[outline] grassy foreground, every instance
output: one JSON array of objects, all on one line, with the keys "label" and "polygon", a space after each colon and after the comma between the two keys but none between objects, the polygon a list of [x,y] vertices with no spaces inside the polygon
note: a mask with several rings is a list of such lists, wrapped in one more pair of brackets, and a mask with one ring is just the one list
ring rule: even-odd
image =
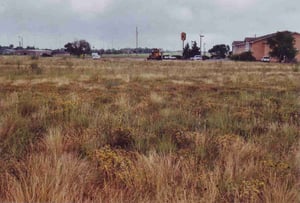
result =
[{"label": "grassy foreground", "polygon": [[300,202],[300,73],[298,65],[222,62],[156,62],[108,59],[98,61],[63,58],[47,58],[33,59],[25,57],[0,57],[0,202],[271,202]]}]

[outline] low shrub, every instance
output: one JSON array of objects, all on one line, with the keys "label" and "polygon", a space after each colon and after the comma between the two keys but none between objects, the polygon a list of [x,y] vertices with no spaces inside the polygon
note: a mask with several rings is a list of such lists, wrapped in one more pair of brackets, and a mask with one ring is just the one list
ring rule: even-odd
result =
[{"label": "low shrub", "polygon": [[134,143],[134,139],[132,133],[127,129],[117,128],[119,129],[114,130],[109,134],[107,138],[107,142],[111,147],[116,148],[126,149],[128,150],[133,148]]},{"label": "low shrub", "polygon": [[91,152],[89,156],[94,163],[96,163],[99,174],[98,181],[103,184],[107,181],[116,181],[117,184],[125,185],[128,184],[128,180],[130,182],[132,172],[134,164],[133,160],[134,158],[134,154],[121,149],[113,149],[109,146],[105,146],[105,147],[99,149],[92,152]]},{"label": "low shrub", "polygon": [[249,52],[244,52],[240,54],[234,55],[231,56],[231,60],[238,61],[256,61],[256,59],[252,54],[252,52],[248,51]]}]

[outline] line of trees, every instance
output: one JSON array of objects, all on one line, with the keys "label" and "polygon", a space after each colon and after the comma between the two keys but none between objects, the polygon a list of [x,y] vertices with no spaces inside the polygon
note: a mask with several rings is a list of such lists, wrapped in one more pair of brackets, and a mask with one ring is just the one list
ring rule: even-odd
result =
[{"label": "line of trees", "polygon": [[97,52],[100,54],[131,54],[135,53],[142,54],[148,54],[152,52],[152,49],[150,48],[133,48],[113,49],[104,49],[92,50],[91,47],[90,43],[85,40],[76,40],[72,42],[68,42],[68,43],[64,45],[65,51],[73,55],[79,56],[82,55],[89,54],[93,51]]},{"label": "line of trees", "polygon": [[192,41],[192,45],[191,49],[189,43],[186,44],[183,50],[183,57],[184,59],[188,59],[195,56],[196,55],[200,55],[200,49],[197,45],[197,42],[196,41]]},{"label": "line of trees", "polygon": [[[290,62],[295,60],[295,57],[298,51],[295,47],[295,39],[291,32],[278,32],[273,36],[266,41],[270,48],[270,56],[278,59],[279,61]],[[230,48],[229,45],[219,44],[214,46],[208,51],[211,55],[212,58],[217,58],[222,59],[230,56],[231,59],[236,60],[252,61],[256,60],[253,56],[251,52],[245,52],[241,54],[237,55],[231,56]],[[73,55],[79,56],[86,54],[90,54],[92,51],[90,43],[85,40],[76,40],[73,42],[69,42],[64,46],[66,51]],[[106,49],[108,50],[101,49],[96,51],[100,54],[120,54],[143,53],[151,53],[152,49],[148,48],[139,48],[137,49],[127,48],[125,49]],[[201,55],[200,49],[197,45],[197,41],[192,41],[191,48],[189,43],[186,44],[183,50],[183,58],[186,59],[193,57],[196,55]]]},{"label": "line of trees", "polygon": [[130,48],[114,49],[102,49],[96,51],[100,54],[136,54],[134,53],[141,54],[150,54],[152,52],[152,48],[144,48],[139,47],[139,48],[135,49],[137,48]]}]

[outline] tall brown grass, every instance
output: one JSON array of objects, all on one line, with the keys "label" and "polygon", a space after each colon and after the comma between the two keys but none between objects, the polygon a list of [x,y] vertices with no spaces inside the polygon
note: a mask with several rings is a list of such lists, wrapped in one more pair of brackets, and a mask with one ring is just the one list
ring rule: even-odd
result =
[{"label": "tall brown grass", "polygon": [[112,59],[97,61],[67,58],[47,58],[32,59],[28,57],[0,57],[0,202],[279,202],[300,202],[300,175],[300,156],[299,139],[300,133],[299,72],[295,71],[294,65],[227,62],[155,62]]}]

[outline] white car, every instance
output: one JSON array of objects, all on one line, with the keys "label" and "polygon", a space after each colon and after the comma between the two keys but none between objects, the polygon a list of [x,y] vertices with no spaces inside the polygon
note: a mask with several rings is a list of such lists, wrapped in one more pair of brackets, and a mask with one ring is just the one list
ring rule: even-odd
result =
[{"label": "white car", "polygon": [[102,57],[97,53],[92,53],[92,59],[100,59]]},{"label": "white car", "polygon": [[265,56],[261,58],[261,61],[264,62],[270,62],[270,60],[271,60],[269,56]]},{"label": "white car", "polygon": [[196,55],[190,58],[192,60],[202,60],[202,59],[201,55]]}]

